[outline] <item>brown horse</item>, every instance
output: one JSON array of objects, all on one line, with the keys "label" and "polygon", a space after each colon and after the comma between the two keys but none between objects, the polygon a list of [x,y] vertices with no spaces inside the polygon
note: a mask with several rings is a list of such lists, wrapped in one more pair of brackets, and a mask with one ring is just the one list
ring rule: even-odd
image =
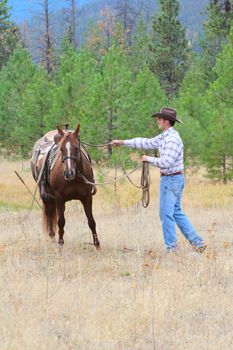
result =
[{"label": "brown horse", "polygon": [[86,183],[85,180],[93,182],[93,172],[89,157],[88,156],[81,146],[79,136],[80,125],[78,125],[75,131],[64,131],[58,126],[58,134],[54,136],[54,140],[58,145],[58,152],[50,170],[49,182],[46,186],[48,196],[46,198],[42,197],[43,203],[43,216],[45,225],[48,233],[51,238],[55,237],[54,225],[57,221],[59,238],[58,243],[62,245],[64,243],[63,236],[64,234],[65,218],[64,214],[65,210],[65,202],[72,200],[80,200],[83,205],[85,213],[87,217],[89,226],[92,232],[94,246],[98,249],[100,245],[96,231],[96,225],[92,211],[92,205],[93,185]]}]

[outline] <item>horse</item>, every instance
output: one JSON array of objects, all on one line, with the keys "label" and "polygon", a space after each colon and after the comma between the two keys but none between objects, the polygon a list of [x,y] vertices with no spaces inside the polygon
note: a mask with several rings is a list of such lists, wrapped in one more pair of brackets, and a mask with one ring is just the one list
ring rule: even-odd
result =
[{"label": "horse", "polygon": [[56,135],[54,135],[54,144],[58,144],[58,149],[55,158],[49,168],[49,179],[46,184],[46,190],[47,194],[45,197],[41,192],[41,197],[43,204],[43,221],[47,232],[52,239],[55,239],[55,225],[58,224],[58,233],[59,237],[58,244],[63,245],[65,240],[63,239],[65,222],[65,202],[72,200],[80,200],[83,206],[88,222],[88,224],[92,232],[94,246],[98,249],[100,246],[96,230],[96,223],[93,216],[92,207],[92,197],[95,192],[93,188],[95,189],[94,182],[94,177],[90,159],[85,149],[81,146],[79,134],[80,128],[79,123],[75,131],[65,131],[58,125]]}]

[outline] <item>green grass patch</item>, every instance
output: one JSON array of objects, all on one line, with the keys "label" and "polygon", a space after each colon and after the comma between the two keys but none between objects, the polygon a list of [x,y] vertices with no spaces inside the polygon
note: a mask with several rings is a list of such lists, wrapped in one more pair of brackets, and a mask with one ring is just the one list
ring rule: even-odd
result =
[{"label": "green grass patch", "polygon": [[[21,204],[16,203],[12,203],[1,201],[0,202],[0,210],[9,211],[14,211],[25,210],[29,209],[30,204],[28,205],[27,205],[20,203]],[[36,207],[34,208],[33,206],[33,209],[37,208]]]}]

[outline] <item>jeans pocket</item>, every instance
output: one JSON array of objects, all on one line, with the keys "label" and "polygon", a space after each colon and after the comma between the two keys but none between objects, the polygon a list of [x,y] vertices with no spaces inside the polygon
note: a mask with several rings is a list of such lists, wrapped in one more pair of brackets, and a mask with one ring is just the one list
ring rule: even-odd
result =
[{"label": "jeans pocket", "polygon": [[171,187],[171,191],[177,196],[182,192],[183,188],[183,183],[182,179],[172,179],[170,189]]}]

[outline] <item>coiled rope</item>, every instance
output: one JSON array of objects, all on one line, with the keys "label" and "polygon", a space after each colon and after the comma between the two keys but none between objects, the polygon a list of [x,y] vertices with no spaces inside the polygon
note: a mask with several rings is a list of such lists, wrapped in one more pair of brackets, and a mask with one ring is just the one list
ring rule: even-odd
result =
[{"label": "coiled rope", "polygon": [[149,164],[146,162],[142,162],[142,170],[141,177],[140,186],[137,185],[132,182],[134,181],[131,180],[123,167],[122,168],[127,178],[133,186],[134,186],[139,189],[142,189],[142,205],[144,208],[148,207],[150,200],[150,193],[149,191],[151,182],[149,168]]}]

